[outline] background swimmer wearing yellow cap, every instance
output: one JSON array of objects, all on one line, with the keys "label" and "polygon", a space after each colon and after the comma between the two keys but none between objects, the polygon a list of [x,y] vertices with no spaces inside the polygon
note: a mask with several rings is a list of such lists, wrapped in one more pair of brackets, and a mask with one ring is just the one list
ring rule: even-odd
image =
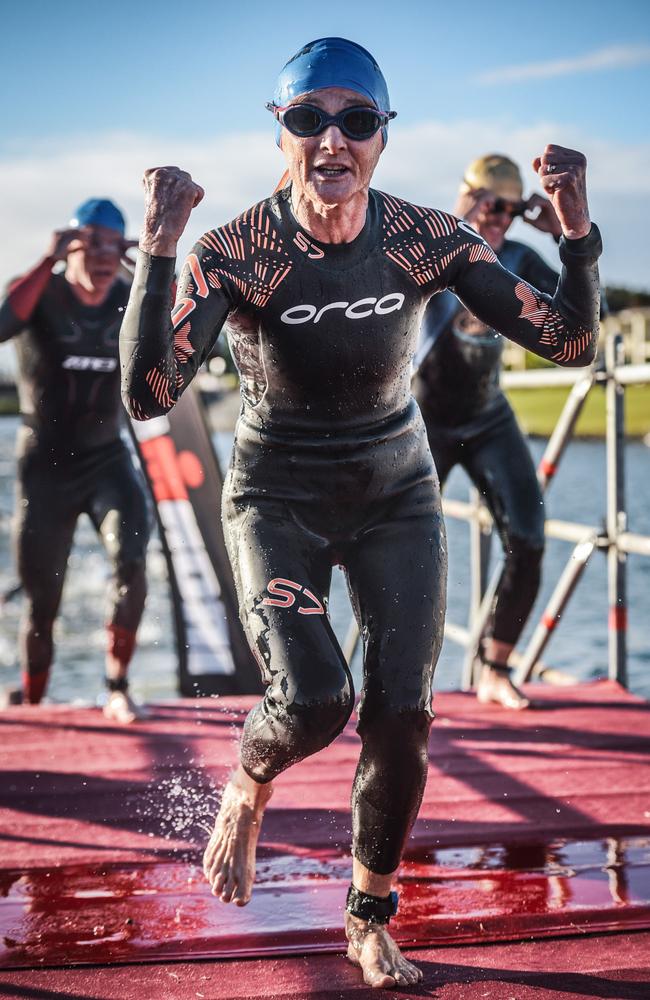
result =
[{"label": "background swimmer wearing yellow cap", "polygon": [[[533,462],[512,410],[498,383],[504,342],[500,334],[476,318],[449,290],[430,300],[424,318],[416,361],[415,394],[426,423],[428,439],[442,486],[456,463],[463,467],[483,497],[493,517],[504,549],[504,563],[489,619],[479,646],[480,671],[477,692],[479,699],[514,709],[525,709],[530,703],[511,681],[508,660],[528,618],[539,589],[544,545],[544,508]],[[464,174],[455,211],[482,236],[498,256],[501,265],[550,295],[556,290],[559,275],[531,247],[505,238],[516,216],[558,241],[563,231],[550,199],[536,193],[523,200],[523,181],[519,168],[507,155],[487,154],[470,163]]]}]

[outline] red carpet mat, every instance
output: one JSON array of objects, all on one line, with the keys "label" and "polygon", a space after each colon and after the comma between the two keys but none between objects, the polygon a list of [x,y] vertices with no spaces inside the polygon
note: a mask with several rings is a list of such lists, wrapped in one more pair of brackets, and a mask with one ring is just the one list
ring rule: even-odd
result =
[{"label": "red carpet mat", "polygon": [[[281,777],[263,828],[257,894],[250,906],[240,911],[217,903],[204,886],[197,863],[217,801],[217,792],[235,758],[238,727],[249,700],[213,699],[157,706],[150,722],[126,729],[105,726],[99,712],[61,707],[12,709],[0,716],[4,736],[1,781],[0,964],[6,967],[294,954],[341,949],[341,910],[349,873],[349,792],[359,744],[352,726],[326,751]],[[404,945],[419,947],[650,927],[650,717],[648,705],[606,682],[569,689],[541,689],[539,710],[517,714],[478,705],[469,694],[440,695],[430,747],[431,766],[426,798],[401,874],[401,908],[394,928]]]},{"label": "red carpet mat", "polygon": [[408,954],[422,969],[425,981],[416,988],[380,991],[369,989],[360,981],[359,973],[339,954],[289,958],[218,962],[199,962],[81,967],[68,969],[0,970],[0,996],[12,1000],[77,1000],[289,1000],[379,1000],[420,1000],[424,997],[446,1000],[589,1000],[606,997],[612,1000],[648,1000],[650,993],[650,932],[597,937],[589,936],[521,943],[421,949]]}]

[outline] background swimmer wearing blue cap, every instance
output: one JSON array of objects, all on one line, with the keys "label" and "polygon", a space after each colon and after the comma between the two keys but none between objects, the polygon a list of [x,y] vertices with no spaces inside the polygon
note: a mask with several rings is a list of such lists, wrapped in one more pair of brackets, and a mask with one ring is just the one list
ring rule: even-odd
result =
[{"label": "background swimmer wearing blue cap", "polygon": [[554,296],[543,294],[503,269],[487,243],[461,219],[375,191],[369,185],[393,117],[383,76],[371,55],[353,42],[329,37],[306,45],[283,69],[271,104],[290,178],[288,184],[229,223],[202,235],[185,261],[171,318],[170,292],[177,242],[204,190],[176,166],[145,172],[146,210],[136,274],[121,334],[124,403],[136,420],[166,413],[184,391],[225,326],[240,373],[242,408],[224,494],[223,518],[244,626],[267,686],[264,698],[246,717],[236,770],[227,784],[203,862],[206,878],[223,902],[248,903],[254,885],[256,840],[276,776],[327,745],[343,730],[355,706],[352,678],[326,614],[332,564],[343,565],[364,639],[364,678],[357,722],[362,747],[352,792],[353,868],[345,915],[348,955],[373,987],[416,984],[422,973],[402,955],[387,927],[398,903],[391,887],[421,801],[426,778],[433,672],[442,641],[446,590],[446,547],[437,479],[420,413],[411,394],[411,366],[423,309],[431,296],[450,286],[482,321],[545,358],[564,365],[587,365],[594,357],[597,335],[599,234],[588,218],[583,155],[549,145],[535,165],[563,226],[563,273]]},{"label": "background swimmer wearing blue cap", "polygon": [[[38,704],[45,693],[53,657],[53,626],[57,616],[77,519],[87,512],[104,544],[112,569],[106,624],[108,642],[105,661],[107,697],[103,712],[112,722],[131,723],[141,714],[128,693],[127,674],[144,605],[146,589],[145,558],[149,529],[145,494],[121,434],[124,415],[119,396],[118,333],[129,292],[128,284],[118,274],[126,249],[138,244],[125,238],[125,219],[116,205],[108,199],[90,198],[78,207],[68,227],[54,232],[43,260],[12,284],[0,310],[0,341],[16,338],[20,403],[23,423],[18,432],[18,500],[15,522],[17,565],[25,598],[21,634],[22,691],[8,693],[8,700]],[[65,273],[53,272],[54,265],[65,261]]]}]

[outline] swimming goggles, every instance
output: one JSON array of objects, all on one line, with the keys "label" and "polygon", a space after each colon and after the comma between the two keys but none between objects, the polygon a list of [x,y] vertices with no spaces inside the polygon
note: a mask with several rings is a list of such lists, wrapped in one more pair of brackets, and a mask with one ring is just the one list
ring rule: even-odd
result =
[{"label": "swimming goggles", "polygon": [[523,216],[527,208],[527,201],[512,202],[497,196],[492,206],[487,210],[489,214],[498,214],[507,213],[513,219],[519,216]]},{"label": "swimming goggles", "polygon": [[396,117],[396,111],[382,112],[366,106],[349,107],[331,116],[315,105],[307,104],[298,104],[285,107],[279,107],[268,101],[266,108],[273,113],[277,120],[293,134],[299,137],[311,137],[319,134],[331,125],[336,125],[344,135],[353,140],[360,141],[369,139]]}]

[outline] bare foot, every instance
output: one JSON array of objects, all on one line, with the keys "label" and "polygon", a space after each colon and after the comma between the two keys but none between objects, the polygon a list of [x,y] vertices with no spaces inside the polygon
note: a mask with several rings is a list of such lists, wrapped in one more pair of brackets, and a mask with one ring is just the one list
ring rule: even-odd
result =
[{"label": "bare foot", "polygon": [[422,971],[403,956],[398,946],[389,933],[387,925],[367,922],[346,912],[345,917],[345,930],[348,942],[347,958],[353,963],[360,966],[365,983],[372,987],[380,989],[406,985],[414,985],[422,981],[423,975]]},{"label": "bare foot", "polygon": [[264,810],[272,793],[272,786],[254,783],[249,779],[255,790],[250,791],[241,787],[232,780],[225,787],[215,825],[203,857],[203,868],[205,876],[212,888],[212,893],[226,903],[233,901],[237,906],[244,906],[250,901],[255,875],[255,856]]},{"label": "bare foot", "polygon": [[482,703],[496,703],[505,708],[516,710],[522,710],[530,707],[530,701],[513,683],[506,669],[496,669],[488,664],[483,664],[477,688],[477,700]]},{"label": "bare foot", "polygon": [[127,725],[137,721],[142,721],[149,717],[147,710],[142,707],[137,705],[126,692],[118,691],[113,691],[109,693],[106,703],[103,708],[103,713],[106,718],[111,721],[123,725]]}]

